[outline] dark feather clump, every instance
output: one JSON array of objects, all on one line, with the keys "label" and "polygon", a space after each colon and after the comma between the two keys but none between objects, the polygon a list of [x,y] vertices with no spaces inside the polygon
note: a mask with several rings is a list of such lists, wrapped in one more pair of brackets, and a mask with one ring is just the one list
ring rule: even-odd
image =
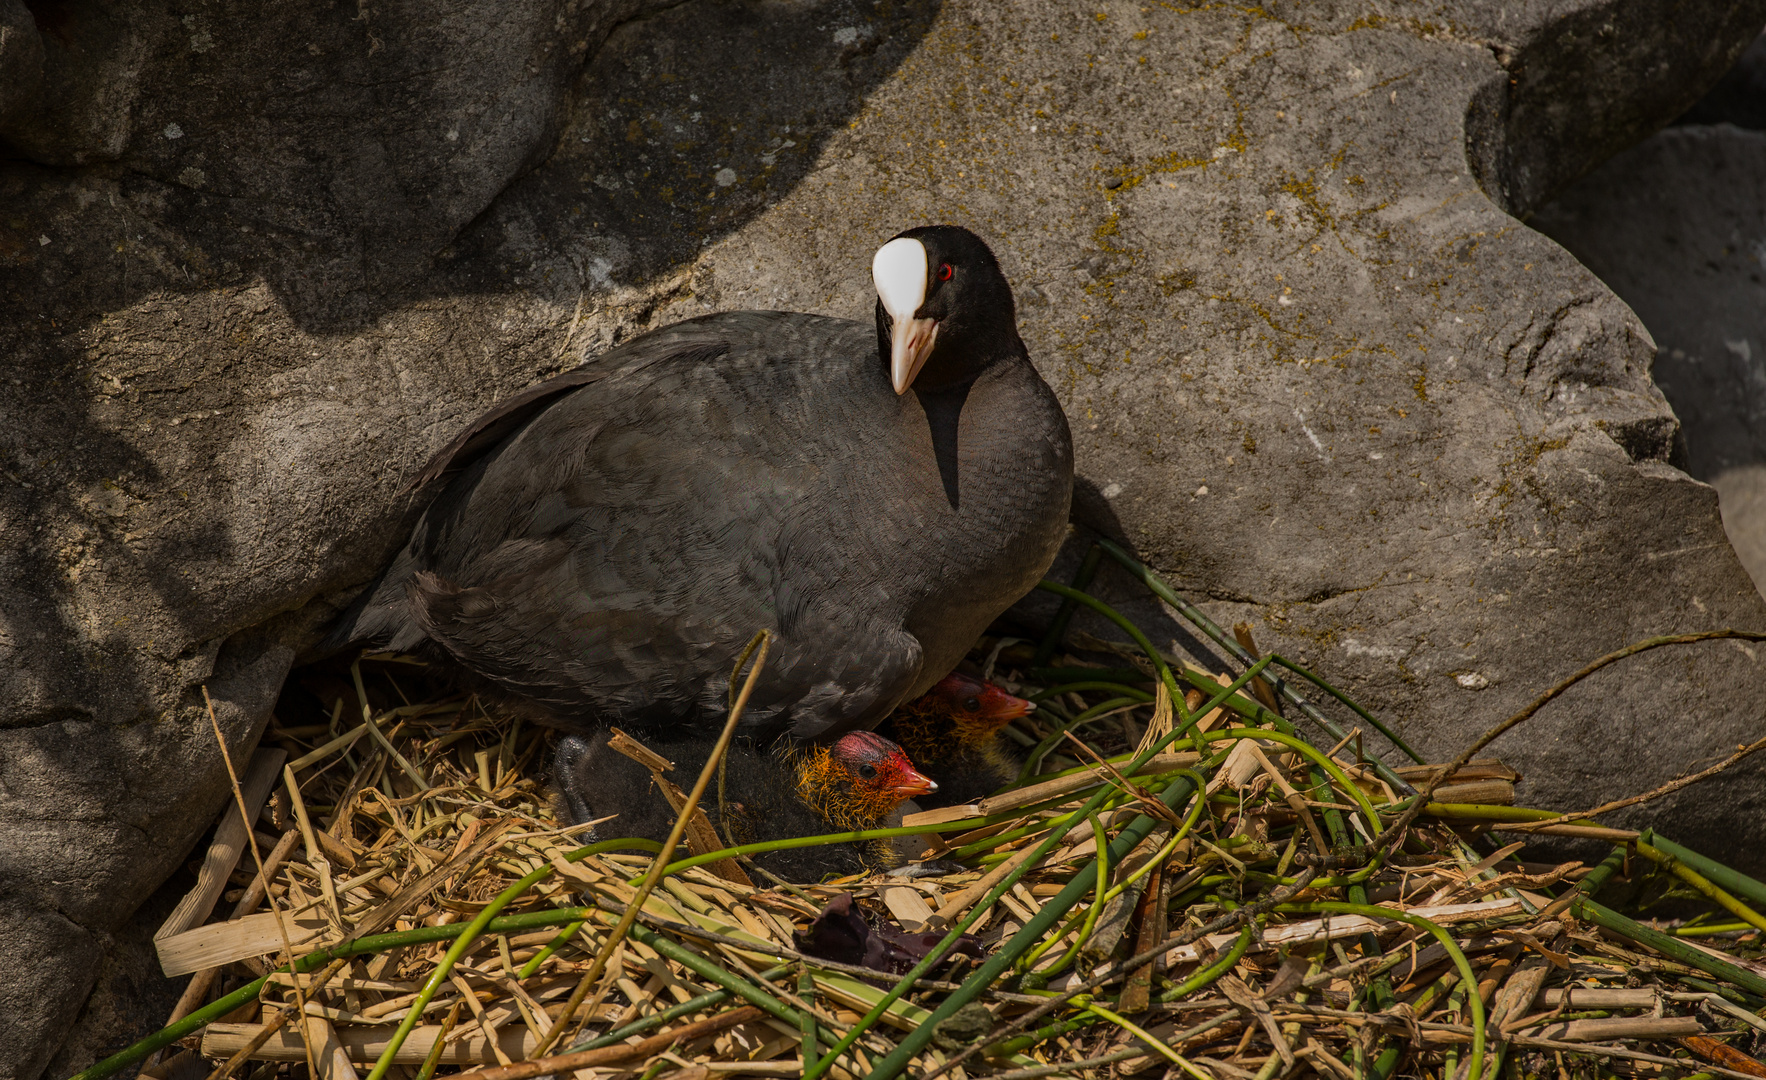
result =
[{"label": "dark feather clump", "polygon": [[[841,893],[829,901],[806,931],[794,933],[794,943],[805,955],[850,965],[867,967],[882,973],[899,976],[907,973],[930,953],[945,935],[935,932],[913,932],[885,924],[872,926],[857,906],[851,893]],[[948,965],[960,955],[973,960],[983,959],[986,954],[980,938],[964,933],[947,953],[941,965]]]}]

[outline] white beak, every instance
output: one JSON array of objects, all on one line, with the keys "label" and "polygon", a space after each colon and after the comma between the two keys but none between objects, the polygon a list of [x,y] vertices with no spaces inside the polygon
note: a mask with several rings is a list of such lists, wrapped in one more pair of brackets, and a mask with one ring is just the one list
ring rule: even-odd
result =
[{"label": "white beak", "polygon": [[906,392],[929,356],[937,335],[938,323],[934,319],[898,318],[893,322],[891,360],[891,378],[896,393],[900,395]]},{"label": "white beak", "polygon": [[873,259],[873,278],[879,297],[892,321],[891,350],[891,378],[897,395],[906,393],[932,351],[938,328],[936,319],[915,317],[924,300],[929,273],[927,254],[920,241],[899,237],[880,248]]}]

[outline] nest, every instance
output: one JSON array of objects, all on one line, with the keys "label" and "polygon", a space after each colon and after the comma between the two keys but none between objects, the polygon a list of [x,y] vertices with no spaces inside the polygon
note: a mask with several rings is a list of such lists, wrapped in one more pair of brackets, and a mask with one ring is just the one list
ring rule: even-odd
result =
[{"label": "nest", "polygon": [[[1078,587],[1046,583],[1064,602],[1047,641],[982,640],[972,659],[993,679],[1041,706],[1010,730],[1027,762],[1019,785],[972,805],[910,815],[899,830],[941,874],[892,872],[798,886],[765,880],[689,817],[671,864],[582,844],[556,820],[544,784],[549,734],[470,697],[424,691],[424,670],[408,657],[367,657],[308,686],[330,711],[303,725],[281,712],[252,758],[233,762],[236,786],[191,893],[157,936],[165,972],[195,976],[167,1029],[79,1075],[106,1076],[152,1055],[151,1076],[632,1076],[1031,1077],[1139,1075],[1249,1080],[1612,1074],[1766,1076],[1766,966],[1758,962],[1766,886],[1658,836],[1599,826],[1590,814],[1560,815],[1513,806],[1515,775],[1493,758],[1391,768],[1364,753],[1378,720],[1321,683],[1347,730],[1296,691],[1297,669],[1256,654],[1247,630],[1231,639],[1121,551],[1107,550],[1242,666],[1208,673],[1160,654],[1134,626]],[[1522,843],[1539,833],[1609,842],[1612,855],[1594,864],[1517,862]],[[1108,641],[1065,629],[1080,605],[1113,618],[1134,641]],[[1637,921],[1642,904],[1676,904],[1674,920]],[[696,776],[664,776],[689,803]],[[1631,916],[1605,906],[1626,885]]]}]

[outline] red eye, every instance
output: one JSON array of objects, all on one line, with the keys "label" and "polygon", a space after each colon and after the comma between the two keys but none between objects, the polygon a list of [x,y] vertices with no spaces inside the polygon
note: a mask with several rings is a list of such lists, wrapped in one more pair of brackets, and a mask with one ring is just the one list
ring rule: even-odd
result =
[{"label": "red eye", "polygon": [[952,266],[948,263],[944,263],[939,267],[938,276],[939,281],[947,281],[951,279],[953,272]]}]

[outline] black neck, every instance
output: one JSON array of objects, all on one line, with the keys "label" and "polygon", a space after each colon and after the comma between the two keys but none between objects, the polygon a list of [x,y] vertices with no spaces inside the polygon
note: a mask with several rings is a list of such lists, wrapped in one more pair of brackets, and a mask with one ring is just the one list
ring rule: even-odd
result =
[{"label": "black neck", "polygon": [[969,385],[993,364],[1016,357],[1027,357],[1027,351],[1015,329],[1008,326],[984,335],[973,333],[944,335],[942,326],[940,338],[915,379],[914,388],[942,392]]},{"label": "black neck", "polygon": [[953,386],[931,389],[913,388],[927,418],[936,461],[949,504],[954,511],[959,508],[958,436],[961,412],[973,383],[972,377]]}]

